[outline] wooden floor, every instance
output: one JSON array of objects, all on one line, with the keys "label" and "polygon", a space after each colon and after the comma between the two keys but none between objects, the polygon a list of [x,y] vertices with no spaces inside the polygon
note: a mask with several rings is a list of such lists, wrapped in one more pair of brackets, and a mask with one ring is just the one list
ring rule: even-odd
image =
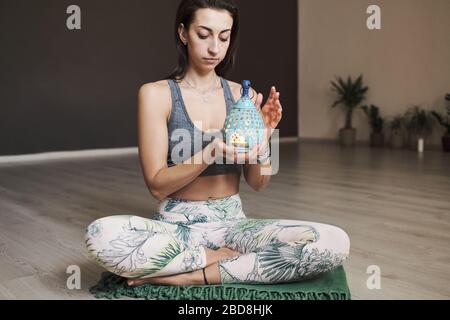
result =
[{"label": "wooden floor", "polygon": [[[428,150],[421,156],[409,150],[372,149],[364,147],[345,149],[335,145],[310,142],[287,142],[280,145],[280,171],[272,180],[268,188],[259,193],[252,191],[242,179],[241,194],[246,215],[257,218],[284,218],[314,221],[337,225],[347,231],[351,240],[351,251],[345,267],[353,299],[450,299],[450,155],[437,150]],[[131,155],[17,164],[0,164],[0,299],[93,299],[87,289],[97,281],[102,270],[87,258],[83,240],[85,227],[94,219],[108,215],[129,213],[149,217],[156,209],[156,202],[149,194],[142,178],[137,155]],[[81,290],[68,290],[66,267],[77,264],[81,270]],[[368,290],[366,283],[368,278],[367,267],[377,265],[381,271],[381,289]]]}]

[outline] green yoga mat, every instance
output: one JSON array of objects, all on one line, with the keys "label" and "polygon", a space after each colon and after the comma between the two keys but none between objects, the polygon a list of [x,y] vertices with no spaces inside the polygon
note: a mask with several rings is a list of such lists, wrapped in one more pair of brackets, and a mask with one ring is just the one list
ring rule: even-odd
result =
[{"label": "green yoga mat", "polygon": [[132,287],[128,286],[124,278],[109,272],[103,272],[101,278],[98,283],[89,290],[96,298],[106,298],[111,299],[125,297],[140,298],[162,300],[351,300],[351,295],[348,286],[344,268],[341,266],[333,270],[323,274],[316,278],[299,282],[279,284],[243,284],[209,285],[172,286],[148,284],[139,286]]}]

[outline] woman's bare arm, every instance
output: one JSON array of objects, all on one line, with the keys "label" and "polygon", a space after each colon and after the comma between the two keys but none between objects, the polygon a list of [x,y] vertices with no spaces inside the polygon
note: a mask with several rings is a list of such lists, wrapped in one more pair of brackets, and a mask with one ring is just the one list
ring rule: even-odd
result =
[{"label": "woman's bare arm", "polygon": [[178,165],[171,167],[167,167],[168,139],[167,118],[167,111],[162,107],[165,103],[160,91],[156,84],[149,83],[142,86],[139,91],[138,96],[138,141],[139,157],[146,184],[153,197],[160,200],[186,186],[202,173],[209,165],[202,159],[208,159],[202,155],[214,155],[214,143],[210,143],[209,145],[189,159]]}]

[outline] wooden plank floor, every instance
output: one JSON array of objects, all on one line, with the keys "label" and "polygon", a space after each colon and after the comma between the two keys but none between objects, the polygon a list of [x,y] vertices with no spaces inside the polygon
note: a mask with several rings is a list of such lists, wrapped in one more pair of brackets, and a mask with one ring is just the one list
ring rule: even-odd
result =
[{"label": "wooden plank floor", "polygon": [[[331,144],[322,144],[311,142],[287,142],[280,145],[280,171],[272,180],[268,188],[259,193],[252,191],[242,179],[241,192],[245,211],[249,217],[299,219],[337,225],[347,231],[351,240],[351,254],[345,265],[353,299],[450,299],[450,155],[437,150],[427,150],[423,156],[408,150],[373,149],[362,147],[347,149]],[[87,289],[96,282],[102,270],[87,258],[83,240],[85,227],[92,221],[102,216],[127,213],[150,217],[156,209],[156,202],[150,195],[142,178],[137,155],[132,155],[14,164],[0,164],[0,299],[93,299]],[[66,267],[77,264],[81,270],[81,290],[68,290]],[[381,273],[381,289],[368,290],[366,283],[369,276],[366,272],[369,265],[379,266]]]}]

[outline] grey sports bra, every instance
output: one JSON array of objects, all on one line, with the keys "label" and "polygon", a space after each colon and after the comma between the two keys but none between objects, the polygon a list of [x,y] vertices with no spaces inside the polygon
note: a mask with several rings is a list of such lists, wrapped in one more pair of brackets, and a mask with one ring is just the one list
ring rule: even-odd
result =
[{"label": "grey sports bra", "polygon": [[[208,132],[203,132],[194,125],[186,109],[178,83],[173,79],[167,79],[168,83],[170,87],[172,100],[172,108],[168,123],[168,133],[169,139],[168,148],[167,163],[168,167],[181,163],[195,154],[208,145],[212,140],[218,131]],[[226,160],[223,158],[222,163],[213,163],[206,168],[199,176],[203,176],[222,175],[232,173],[240,173],[243,167],[243,164],[226,164]],[[226,103],[226,113],[229,114],[235,102],[233,98],[227,81],[221,77],[219,77],[224,91],[224,95]],[[182,132],[188,132],[188,140],[184,138],[177,129],[186,129]],[[171,158],[174,147],[177,157],[176,161]],[[194,143],[194,137],[200,139],[198,143]],[[184,150],[189,150],[191,153],[184,155]]]}]

